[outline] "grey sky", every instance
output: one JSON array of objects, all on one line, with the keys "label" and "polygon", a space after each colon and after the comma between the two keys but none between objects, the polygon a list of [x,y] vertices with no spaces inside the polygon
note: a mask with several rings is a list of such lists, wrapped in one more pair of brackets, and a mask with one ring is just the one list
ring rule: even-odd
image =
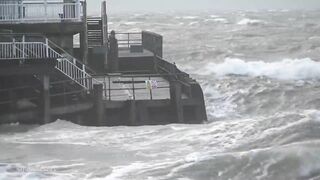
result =
[{"label": "grey sky", "polygon": [[[237,9],[244,10],[267,9],[320,9],[320,0],[107,0],[108,6],[109,11],[113,13],[127,11],[159,11],[182,10],[239,10]],[[94,11],[99,12],[99,6],[101,0],[86,0],[89,4],[89,11],[92,12]]]}]

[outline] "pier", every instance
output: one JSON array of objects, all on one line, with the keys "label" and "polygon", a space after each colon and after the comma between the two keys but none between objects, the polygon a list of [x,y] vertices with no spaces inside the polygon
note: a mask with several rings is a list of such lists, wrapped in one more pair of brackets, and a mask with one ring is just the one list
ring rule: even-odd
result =
[{"label": "pier", "polygon": [[[101,17],[86,17],[86,1],[71,1],[65,0],[60,2],[47,0],[34,2],[26,0],[14,2],[10,1],[0,2],[0,10],[5,10],[10,13],[0,13],[0,123],[9,123],[16,122],[34,124],[49,123],[56,119],[65,119],[83,125],[95,126],[140,125],[155,125],[173,123],[203,123],[207,119],[203,93],[199,83],[186,73],[179,70],[175,65],[163,59],[163,37],[158,34],[146,31],[127,33],[115,32],[116,46],[110,41],[107,23],[106,2],[102,2]],[[72,39],[77,33],[80,37],[80,46],[76,46]],[[42,11],[34,11],[39,7]]]}]

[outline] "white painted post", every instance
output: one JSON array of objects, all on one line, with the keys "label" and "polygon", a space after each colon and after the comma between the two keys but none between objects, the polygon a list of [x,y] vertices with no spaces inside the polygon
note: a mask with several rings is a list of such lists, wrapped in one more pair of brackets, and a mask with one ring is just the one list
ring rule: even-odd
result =
[{"label": "white painted post", "polygon": [[25,35],[23,35],[22,38],[22,49],[23,55],[23,59],[25,59]]},{"label": "white painted post", "polygon": [[82,68],[82,69],[85,74],[86,69],[85,71],[85,65],[83,63]]},{"label": "white painted post", "polygon": [[49,45],[48,38],[45,38],[46,48],[46,57],[49,58]]},{"label": "white painted post", "polygon": [[88,79],[85,79],[86,78],[85,73],[85,66],[86,65],[82,64],[82,74],[81,72],[82,76],[83,80],[84,80],[83,83],[84,86],[87,87]]}]

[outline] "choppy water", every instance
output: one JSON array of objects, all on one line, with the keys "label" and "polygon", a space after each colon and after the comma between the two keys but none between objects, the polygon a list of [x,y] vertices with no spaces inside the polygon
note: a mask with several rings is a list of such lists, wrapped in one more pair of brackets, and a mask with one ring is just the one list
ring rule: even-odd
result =
[{"label": "choppy water", "polygon": [[180,68],[190,73],[201,83],[205,93],[209,123],[201,125],[177,125],[134,127],[83,127],[60,120],[54,123],[42,126],[5,125],[0,127],[0,179],[99,179],[158,180],[162,179],[199,180],[233,179],[238,180],[263,179],[281,180],[320,179],[320,61],[320,12],[288,11],[266,11],[264,12],[239,12],[217,13],[212,12],[155,14],[116,15],[111,17],[110,28],[123,32],[144,29],[161,33],[165,38],[165,58],[177,63]]}]

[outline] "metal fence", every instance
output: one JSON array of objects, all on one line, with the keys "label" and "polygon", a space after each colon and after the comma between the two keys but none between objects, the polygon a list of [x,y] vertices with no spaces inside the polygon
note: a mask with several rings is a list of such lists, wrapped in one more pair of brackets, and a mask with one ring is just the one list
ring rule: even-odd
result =
[{"label": "metal fence", "polygon": [[[64,51],[61,53],[59,53],[54,49],[48,44],[53,44],[47,38],[39,36],[32,35],[28,36],[22,35],[20,38],[20,35],[0,34],[0,37],[11,40],[13,42],[0,42],[0,60],[9,60],[16,59],[20,60],[37,59],[56,59],[57,61],[56,69],[77,83],[81,86],[90,91],[93,87],[92,83],[87,79],[91,79],[96,83],[101,83],[93,78],[86,70],[86,66]],[[26,42],[26,39],[29,39],[34,42]],[[16,40],[20,40],[23,42],[16,42]],[[81,67],[78,66],[79,62]]]},{"label": "metal fence", "polygon": [[142,45],[142,33],[116,33],[116,37],[118,41],[118,45],[119,49],[130,49],[131,45]]},{"label": "metal fence", "polygon": [[49,1],[22,1],[22,3],[3,4],[2,5],[0,1],[0,23],[22,23],[43,22],[49,22],[70,21],[74,21],[76,22],[81,21],[82,11],[82,6],[79,0],[74,3],[68,3]]},{"label": "metal fence", "polygon": [[155,87],[147,87],[146,83],[154,78],[162,77],[165,75],[155,74],[147,74],[143,75],[104,75],[102,80],[103,84],[103,91],[105,99],[110,101],[139,100],[153,100],[157,94],[159,90],[164,90],[168,93],[166,98],[170,98],[169,94],[170,88],[169,82],[164,79],[160,80],[161,81],[157,80],[158,85]]},{"label": "metal fence", "polygon": [[56,52],[52,51],[47,45],[41,42],[3,42],[5,43],[0,43],[0,59],[31,59],[52,58],[58,58],[59,56]]}]

